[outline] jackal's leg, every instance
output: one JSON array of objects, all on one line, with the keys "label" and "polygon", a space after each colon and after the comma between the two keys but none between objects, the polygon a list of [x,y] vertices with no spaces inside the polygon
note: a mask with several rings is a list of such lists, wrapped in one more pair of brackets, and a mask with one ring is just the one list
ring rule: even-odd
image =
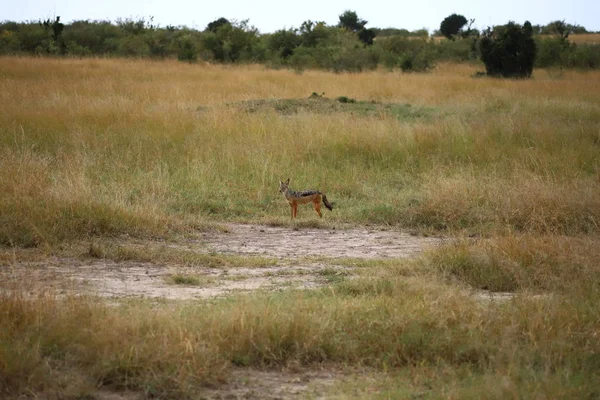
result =
[{"label": "jackal's leg", "polygon": [[297,217],[298,204],[294,202],[293,204],[292,202],[292,219],[296,217]]},{"label": "jackal's leg", "polygon": [[295,218],[294,217],[294,205],[292,204],[290,204],[291,210],[291,219]]},{"label": "jackal's leg", "polygon": [[322,215],[320,207],[320,198],[319,201],[314,201],[313,204],[315,210],[322,219]]}]

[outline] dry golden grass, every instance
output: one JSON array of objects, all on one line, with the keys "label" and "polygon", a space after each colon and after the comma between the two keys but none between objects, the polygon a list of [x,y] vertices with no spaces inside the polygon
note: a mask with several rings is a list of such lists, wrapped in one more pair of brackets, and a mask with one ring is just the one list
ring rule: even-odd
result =
[{"label": "dry golden grass", "polygon": [[[323,290],[252,296],[191,305],[124,302],[114,308],[96,299],[58,298],[51,294],[30,298],[26,285],[0,294],[0,396],[84,397],[99,387],[139,390],[149,396],[174,398],[198,396],[199,385],[223,382],[231,366],[309,366],[325,362],[415,374],[418,383],[439,372],[444,378],[419,385],[431,397],[461,398],[476,397],[485,390],[486,397],[593,398],[598,396],[599,280],[597,242],[600,220],[600,72],[535,72],[532,80],[473,79],[474,66],[443,64],[430,74],[406,74],[378,71],[360,74],[276,71],[257,66],[231,67],[163,62],[93,59],[79,60],[0,57],[0,244],[7,246],[45,246],[52,250],[74,241],[122,235],[171,238],[224,221],[267,222],[287,218],[288,207],[277,192],[277,180],[290,176],[293,188],[319,187],[338,207],[326,216],[328,223],[383,224],[449,235],[472,235],[489,238],[448,247],[414,264],[374,263],[362,278],[342,281]],[[319,116],[306,112],[282,116],[275,111],[251,113],[224,103],[266,98],[305,98],[313,93],[411,105],[404,114],[337,113]],[[236,265],[247,260],[231,257],[152,252],[99,245],[90,247],[89,256],[169,262]],[[470,287],[514,291],[520,296],[505,304],[483,304],[447,285],[457,281]],[[308,212],[303,226],[317,226]],[[3,254],[0,263],[9,266],[13,257]],[[529,291],[555,294],[529,298]]]},{"label": "dry golden grass", "polygon": [[579,44],[600,44],[600,33],[591,33],[589,34],[577,34],[569,35],[569,41]]},{"label": "dry golden grass", "polygon": [[[275,190],[279,178],[290,176],[294,188],[317,186],[342,205],[330,218],[345,222],[393,223],[424,229],[529,229],[563,233],[597,230],[599,216],[598,107],[600,97],[598,73],[565,72],[560,79],[539,70],[531,81],[472,79],[473,66],[442,65],[432,74],[371,73],[338,75],[311,71],[301,75],[254,66],[236,68],[166,62],[107,60],[59,60],[28,58],[2,58],[0,88],[2,105],[0,166],[8,178],[2,181],[0,238],[4,244],[33,245],[92,235],[110,235],[163,236],[202,225],[206,219],[265,220],[282,210]],[[314,91],[333,98],[340,96],[410,105],[406,115],[304,114],[281,118],[275,112],[248,114],[223,103],[260,98],[305,98]]]},{"label": "dry golden grass", "polygon": [[164,398],[185,398],[200,394],[204,384],[215,384],[224,379],[232,366],[272,367],[317,365],[323,362],[372,367],[392,371],[420,371],[421,379],[439,370],[452,368],[464,372],[449,379],[431,382],[426,392],[435,397],[452,387],[457,393],[453,398],[475,389],[500,392],[494,398],[501,398],[503,384],[484,381],[493,376],[511,381],[515,391],[526,397],[594,396],[598,389],[597,381],[598,331],[598,292],[585,292],[573,297],[518,298],[507,303],[482,304],[437,283],[394,277],[393,273],[385,277],[356,279],[339,283],[321,291],[295,292],[247,297],[217,302],[157,306],[139,301],[121,303],[120,307],[110,307],[91,299],[56,299],[49,295],[27,300],[22,293],[0,296],[0,340],[0,393],[45,393],[49,395],[76,397],[92,394],[95,387],[109,387],[119,390],[129,389]]}]

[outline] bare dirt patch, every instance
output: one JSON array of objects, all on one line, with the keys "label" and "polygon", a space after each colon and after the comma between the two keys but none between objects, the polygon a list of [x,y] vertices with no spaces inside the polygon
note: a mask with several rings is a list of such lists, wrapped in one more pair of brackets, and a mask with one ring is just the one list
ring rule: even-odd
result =
[{"label": "bare dirt patch", "polygon": [[[213,388],[202,389],[199,393],[199,399],[212,400],[235,400],[240,399],[257,400],[294,399],[298,398],[309,399],[327,398],[332,386],[341,378],[346,375],[334,368],[318,368],[311,370],[294,371],[286,370],[261,370],[246,368],[236,368],[230,371],[227,382]],[[91,395],[90,398],[96,400],[140,400],[146,398],[142,393],[124,392],[114,392],[104,389]]]},{"label": "bare dirt patch", "polygon": [[333,370],[320,369],[299,372],[291,371],[262,371],[251,369],[238,369],[233,371],[227,384],[213,390],[207,390],[201,395],[206,399],[276,399],[303,398],[326,398],[328,390],[339,378],[340,373]]},{"label": "bare dirt patch", "polygon": [[[302,229],[233,224],[228,226],[229,233],[215,232],[207,233],[197,240],[165,243],[147,242],[142,246],[159,248],[165,246],[192,252],[242,256],[241,266],[220,268],[198,265],[190,267],[171,262],[119,260],[82,257],[52,257],[37,261],[11,262],[0,266],[0,287],[27,287],[32,293],[49,290],[65,294],[87,294],[113,298],[131,297],[159,298],[173,300],[202,299],[225,296],[241,292],[315,288],[330,282],[332,273],[343,277],[352,275],[352,268],[335,264],[335,258],[385,259],[414,257],[427,247],[438,243],[437,239],[417,237],[399,231],[367,229],[352,229],[342,230],[302,228]],[[251,260],[257,256],[276,258],[277,265],[254,267]],[[319,256],[327,261],[318,261]],[[247,258],[248,265],[242,261]]]},{"label": "bare dirt patch", "polygon": [[203,240],[208,248],[220,253],[244,255],[259,255],[287,259],[303,257],[318,256],[333,258],[363,258],[367,259],[388,258],[407,258],[412,257],[422,252],[424,248],[439,243],[439,239],[413,236],[405,232],[373,228],[347,229],[342,230],[305,228],[299,229],[250,225],[229,225],[231,233],[215,235],[205,234]]}]

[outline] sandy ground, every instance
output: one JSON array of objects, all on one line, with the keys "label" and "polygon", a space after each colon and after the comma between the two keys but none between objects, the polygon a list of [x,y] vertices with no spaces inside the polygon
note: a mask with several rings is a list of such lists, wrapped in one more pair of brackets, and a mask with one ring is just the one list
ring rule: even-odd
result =
[{"label": "sandy ground", "polygon": [[345,230],[315,229],[304,228],[296,230],[288,228],[259,226],[253,225],[230,225],[231,233],[223,235],[205,235],[205,242],[213,251],[232,254],[257,255],[289,259],[310,256],[357,258],[373,259],[378,258],[405,258],[414,256],[422,252],[425,247],[439,243],[438,239],[413,236],[403,232],[389,230],[365,229],[349,229]]},{"label": "sandy ground", "polygon": [[[240,368],[233,369],[227,383],[216,388],[205,388],[200,395],[199,399],[226,400],[270,400],[295,398],[310,399],[324,399],[332,397],[332,386],[340,379],[349,379],[345,374],[335,369],[320,368],[312,370],[299,371],[279,370],[261,370]],[[95,393],[91,398],[95,400],[141,400],[145,398],[142,393],[122,392],[118,393],[105,390]]]},{"label": "sandy ground", "polygon": [[[35,262],[10,263],[0,266],[0,277],[5,287],[11,282],[28,282],[32,291],[51,290],[66,294],[90,294],[113,298],[137,296],[149,298],[161,298],[173,300],[202,299],[229,295],[233,293],[260,290],[277,290],[314,288],[329,282],[332,274],[352,275],[351,268],[335,265],[335,260],[340,258],[385,259],[414,257],[429,246],[434,246],[440,240],[413,236],[402,232],[389,230],[349,229],[340,230],[304,228],[299,229],[250,225],[230,224],[227,233],[205,233],[197,240],[181,242],[157,243],[146,242],[146,246],[165,246],[203,253],[236,255],[246,257],[260,256],[277,259],[277,265],[266,267],[250,267],[220,268],[199,267],[195,268],[150,262],[117,261],[101,259],[54,257]],[[193,284],[173,284],[170,277],[183,276],[193,276],[197,281]],[[327,268],[329,277],[322,274]],[[327,258],[326,263],[316,260]]]}]

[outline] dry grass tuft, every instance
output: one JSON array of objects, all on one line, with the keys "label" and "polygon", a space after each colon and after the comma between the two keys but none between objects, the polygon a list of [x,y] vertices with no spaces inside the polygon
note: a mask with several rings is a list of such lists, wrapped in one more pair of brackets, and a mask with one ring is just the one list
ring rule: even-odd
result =
[{"label": "dry grass tuft", "polygon": [[506,292],[519,291],[544,291],[556,293],[568,293],[572,295],[585,295],[600,292],[598,284],[600,276],[600,246],[596,238],[572,238],[557,236],[508,236],[491,239],[482,239],[471,245],[466,241],[461,241],[430,253],[427,264],[444,275],[466,283],[478,289]]}]

